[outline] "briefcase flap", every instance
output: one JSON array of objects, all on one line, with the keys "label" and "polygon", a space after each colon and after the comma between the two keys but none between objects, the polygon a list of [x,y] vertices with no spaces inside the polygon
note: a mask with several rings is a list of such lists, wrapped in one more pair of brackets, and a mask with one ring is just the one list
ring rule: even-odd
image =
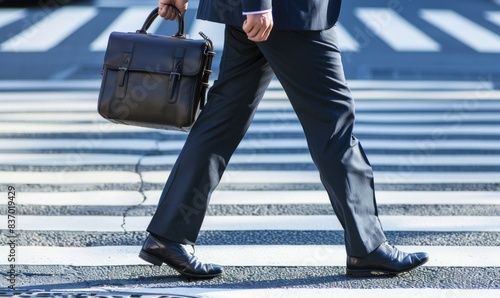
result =
[{"label": "briefcase flap", "polygon": [[[112,32],[109,38],[107,50],[105,55],[104,64],[108,69],[157,73],[170,74],[174,72],[178,73],[182,76],[196,76],[201,75],[205,61],[205,54],[207,45],[204,40],[195,40],[176,37],[139,33]],[[182,60],[181,67],[175,64]]]}]

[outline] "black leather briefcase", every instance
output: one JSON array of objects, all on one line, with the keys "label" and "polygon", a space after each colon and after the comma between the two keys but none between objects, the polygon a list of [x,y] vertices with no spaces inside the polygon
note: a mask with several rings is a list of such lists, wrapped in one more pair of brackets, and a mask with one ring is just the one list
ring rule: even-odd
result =
[{"label": "black leather briefcase", "polygon": [[178,12],[178,33],[174,36],[167,36],[148,34],[147,30],[158,15],[158,7],[150,13],[141,29],[133,33],[114,32],[110,34],[104,60],[102,81],[98,101],[98,112],[102,117],[116,123],[162,129],[188,131],[194,123],[204,104],[211,68],[212,59],[215,54],[212,43],[209,38],[200,32],[203,39],[195,40],[186,38],[184,31],[184,19]]}]

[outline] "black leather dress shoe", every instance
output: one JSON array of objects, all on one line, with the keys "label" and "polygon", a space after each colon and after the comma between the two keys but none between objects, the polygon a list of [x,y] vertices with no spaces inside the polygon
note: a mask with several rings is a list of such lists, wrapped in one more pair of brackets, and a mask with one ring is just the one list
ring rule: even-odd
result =
[{"label": "black leather dress shoe", "polygon": [[195,255],[188,250],[189,246],[184,244],[172,242],[163,242],[150,235],[146,239],[140,252],[139,257],[144,260],[154,265],[161,266],[163,262],[177,271],[182,275],[188,278],[195,279],[207,279],[216,277],[222,274],[223,271],[221,266],[213,264],[202,263]]},{"label": "black leather dress shoe", "polygon": [[357,277],[362,277],[384,275],[389,275],[393,276],[403,272],[409,271],[427,262],[429,258],[428,254],[423,252],[413,253],[406,253],[400,251],[392,245],[386,242],[384,242],[374,251],[365,257],[361,258],[347,256],[347,275]]}]

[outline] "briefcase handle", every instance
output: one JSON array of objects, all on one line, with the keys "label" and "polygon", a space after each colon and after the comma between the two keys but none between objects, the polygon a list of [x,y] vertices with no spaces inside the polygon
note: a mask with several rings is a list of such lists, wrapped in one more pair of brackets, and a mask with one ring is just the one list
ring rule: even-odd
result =
[{"label": "briefcase handle", "polygon": [[[159,8],[157,6],[149,15],[145,21],[141,29],[137,30],[136,33],[140,33],[147,34],[147,31],[151,25],[158,15]],[[176,7],[172,6],[171,7],[177,12],[178,16],[178,31],[175,35],[175,37],[186,38],[184,31],[184,18]]]}]

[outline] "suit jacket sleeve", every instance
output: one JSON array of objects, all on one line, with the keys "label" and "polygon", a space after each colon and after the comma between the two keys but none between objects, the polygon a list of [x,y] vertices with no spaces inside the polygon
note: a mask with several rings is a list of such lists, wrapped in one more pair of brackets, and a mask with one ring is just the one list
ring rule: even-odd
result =
[{"label": "suit jacket sleeve", "polygon": [[260,11],[266,11],[272,9],[272,0],[242,0],[242,7],[243,13],[253,12]]}]

